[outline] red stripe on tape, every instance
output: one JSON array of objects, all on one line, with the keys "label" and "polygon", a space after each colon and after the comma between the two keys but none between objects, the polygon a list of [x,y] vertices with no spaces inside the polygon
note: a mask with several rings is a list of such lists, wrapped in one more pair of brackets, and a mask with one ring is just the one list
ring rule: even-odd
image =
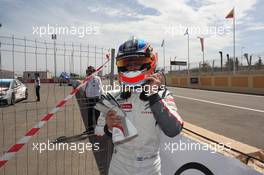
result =
[{"label": "red stripe on tape", "polygon": [[25,134],[27,135],[25,136],[31,136],[38,132],[38,130],[41,128],[33,128]]},{"label": "red stripe on tape", "polygon": [[47,121],[55,114],[50,113],[48,114],[41,119],[41,121]]},{"label": "red stripe on tape", "polygon": [[98,71],[105,65],[103,65],[99,67],[96,71]]},{"label": "red stripe on tape", "polygon": [[63,106],[67,101],[63,100],[55,107],[59,108]]},{"label": "red stripe on tape", "polygon": [[8,151],[9,152],[18,152],[24,145],[24,143],[20,143],[22,144],[16,144],[11,147]]},{"label": "red stripe on tape", "polygon": [[75,88],[75,90],[74,88],[70,94],[72,95],[78,92],[79,90],[79,88]]},{"label": "red stripe on tape", "polygon": [[0,169],[3,165],[4,167],[4,164],[8,161],[6,160],[0,160]]},{"label": "red stripe on tape", "polygon": [[84,84],[87,80],[88,81],[93,77],[91,75],[87,77],[84,81]]}]

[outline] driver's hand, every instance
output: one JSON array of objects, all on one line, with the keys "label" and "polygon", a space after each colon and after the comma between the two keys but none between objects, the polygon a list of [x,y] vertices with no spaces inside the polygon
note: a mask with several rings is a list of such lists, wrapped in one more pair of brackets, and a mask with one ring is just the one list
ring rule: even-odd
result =
[{"label": "driver's hand", "polygon": [[162,75],[160,73],[156,73],[152,75],[151,75],[145,79],[150,82],[148,83],[150,84],[146,84],[148,85],[148,89],[147,89],[149,94],[153,94],[158,92],[158,88],[161,86],[162,82]]},{"label": "driver's hand", "polygon": [[112,131],[112,127],[117,125],[121,125],[121,117],[117,115],[115,111],[109,111],[106,116],[106,124],[108,128],[108,129]]}]

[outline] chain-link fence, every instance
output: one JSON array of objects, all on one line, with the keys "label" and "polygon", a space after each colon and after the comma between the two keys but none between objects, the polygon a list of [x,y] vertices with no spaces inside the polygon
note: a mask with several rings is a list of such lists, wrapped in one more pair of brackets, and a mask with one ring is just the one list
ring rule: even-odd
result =
[{"label": "chain-link fence", "polygon": [[[10,74],[14,74],[15,77],[23,76],[24,72],[31,71],[46,71],[51,73],[52,77],[59,77],[61,72],[66,72],[74,74],[81,76],[85,76],[85,71],[88,65],[91,65],[95,67],[102,65],[105,55],[105,53],[110,52],[110,49],[102,48],[94,45],[79,43],[56,43],[56,40],[53,40],[53,42],[49,42],[35,39],[35,40],[28,39],[24,38],[0,36],[0,61],[1,65],[0,70],[5,72],[6,70]],[[105,75],[109,73],[111,68],[110,69],[110,62],[106,67],[99,75]]]},{"label": "chain-link fence", "polygon": [[[87,66],[91,65],[95,67],[100,67],[106,61],[105,56],[110,50],[93,45],[80,43],[56,43],[56,41],[50,42],[40,40],[14,37],[0,36],[0,99],[1,103],[0,110],[0,153],[6,160],[17,151],[17,154],[7,162],[0,161],[0,174],[6,175],[25,174],[96,174],[107,174],[108,160],[110,156],[109,151],[112,145],[107,139],[96,138],[92,133],[83,133],[86,129],[82,117],[87,114],[88,105],[84,104],[85,99],[82,91],[78,92],[73,98],[69,98],[64,107],[60,107],[62,103],[59,102],[73,92],[73,87],[70,86],[78,79],[85,77]],[[36,101],[36,93],[34,79],[36,72],[40,76],[40,101]],[[102,79],[108,75],[111,71],[109,61],[98,74]],[[54,108],[60,108],[54,115],[50,115]],[[7,84],[13,80],[14,78],[14,84]],[[65,74],[70,76],[65,79]],[[48,118],[52,119],[44,123]],[[109,81],[103,81],[105,84]],[[5,166],[1,167],[4,162]]]}]

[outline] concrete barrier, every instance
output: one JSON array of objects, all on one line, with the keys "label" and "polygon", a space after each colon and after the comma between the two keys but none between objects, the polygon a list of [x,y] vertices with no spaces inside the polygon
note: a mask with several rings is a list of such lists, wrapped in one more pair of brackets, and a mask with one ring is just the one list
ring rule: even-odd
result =
[{"label": "concrete barrier", "polygon": [[167,74],[167,85],[170,86],[181,87],[194,88],[210,90],[216,90],[230,92],[246,93],[251,94],[257,94],[264,95],[264,74],[251,74],[245,75],[247,74],[227,75],[202,75],[196,76],[178,75],[171,73],[172,74]]}]

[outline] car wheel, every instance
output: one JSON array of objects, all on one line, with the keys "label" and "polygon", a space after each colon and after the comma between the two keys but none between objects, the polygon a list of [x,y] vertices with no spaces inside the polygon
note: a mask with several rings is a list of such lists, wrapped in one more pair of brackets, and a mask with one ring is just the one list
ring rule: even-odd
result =
[{"label": "car wheel", "polygon": [[25,91],[25,96],[24,100],[27,100],[28,98],[28,90]]},{"label": "car wheel", "polygon": [[12,94],[10,102],[10,105],[14,105],[16,101],[15,96],[16,95]]}]

